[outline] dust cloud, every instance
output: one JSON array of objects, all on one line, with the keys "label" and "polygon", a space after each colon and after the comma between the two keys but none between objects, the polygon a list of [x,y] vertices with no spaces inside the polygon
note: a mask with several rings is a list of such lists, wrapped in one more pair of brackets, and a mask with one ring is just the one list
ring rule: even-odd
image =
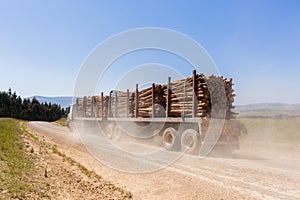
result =
[{"label": "dust cloud", "polygon": [[277,118],[242,118],[238,119],[245,125],[246,131],[248,132],[240,137],[240,150],[237,151],[238,153],[264,159],[291,159],[300,160],[300,118],[294,118],[279,119]]}]

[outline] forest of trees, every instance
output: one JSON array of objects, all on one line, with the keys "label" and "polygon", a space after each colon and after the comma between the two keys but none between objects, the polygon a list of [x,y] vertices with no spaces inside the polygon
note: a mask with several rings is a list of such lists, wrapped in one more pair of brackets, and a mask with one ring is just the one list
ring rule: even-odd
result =
[{"label": "forest of trees", "polygon": [[58,104],[45,103],[41,103],[36,99],[34,98],[31,100],[27,98],[23,99],[19,96],[18,97],[15,91],[13,94],[10,88],[7,93],[6,91],[0,92],[0,117],[7,117],[25,120],[34,121],[55,121],[67,115],[68,109],[61,108]]}]

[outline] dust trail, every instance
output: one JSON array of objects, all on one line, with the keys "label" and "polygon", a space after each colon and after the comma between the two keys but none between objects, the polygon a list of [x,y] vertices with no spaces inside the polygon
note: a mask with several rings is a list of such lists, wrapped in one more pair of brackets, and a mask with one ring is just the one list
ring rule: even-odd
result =
[{"label": "dust trail", "polygon": [[238,152],[250,155],[268,159],[279,159],[300,160],[300,118],[275,119],[273,118],[242,118],[238,120],[240,120],[245,126],[247,130],[247,134],[242,136],[240,139],[240,148],[241,148]]}]

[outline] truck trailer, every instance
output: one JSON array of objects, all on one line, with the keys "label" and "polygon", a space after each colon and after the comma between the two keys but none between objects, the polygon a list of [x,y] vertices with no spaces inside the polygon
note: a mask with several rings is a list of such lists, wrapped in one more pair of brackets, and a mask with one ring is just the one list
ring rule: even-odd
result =
[{"label": "truck trailer", "polygon": [[[172,81],[170,76],[165,84],[157,84],[153,83],[151,87],[140,89],[138,83],[135,90],[118,91],[112,90],[107,96],[102,92],[100,95],[77,98],[76,102],[73,106],[71,115],[72,121],[82,122],[97,121],[102,131],[107,138],[111,140],[121,140],[123,136],[134,138],[138,138],[142,139],[151,137],[154,145],[162,146],[168,150],[181,151],[183,150],[189,153],[197,153],[203,144],[211,141],[203,139],[208,135],[216,135],[209,138],[215,139],[213,146],[215,150],[222,149],[222,151],[231,152],[236,149],[239,149],[239,139],[242,130],[242,126],[238,120],[236,120],[237,113],[233,112],[235,106],[233,105],[235,97],[232,80],[224,77],[211,75],[207,76],[194,70],[191,76],[178,80]],[[214,122],[222,123],[221,125]]]}]

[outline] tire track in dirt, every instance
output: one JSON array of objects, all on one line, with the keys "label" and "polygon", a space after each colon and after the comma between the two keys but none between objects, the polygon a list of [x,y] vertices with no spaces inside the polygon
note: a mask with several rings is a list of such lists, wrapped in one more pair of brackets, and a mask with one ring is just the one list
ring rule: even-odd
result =
[{"label": "tire track in dirt", "polygon": [[[185,155],[172,165],[161,170],[150,174],[138,175],[126,174],[109,169],[94,161],[93,168],[104,170],[109,176],[115,178],[117,177],[128,180],[115,180],[126,185],[133,193],[135,197],[145,199],[171,197],[178,198],[214,197],[226,199],[253,199],[300,199],[300,189],[299,167],[297,158],[292,158],[296,161],[290,164],[285,160],[273,160],[262,158],[250,157],[250,155],[243,155],[238,158],[218,158],[210,157],[200,160],[195,156]],[[53,128],[53,126],[46,123],[36,123],[28,123],[29,127],[39,132],[44,132],[44,136],[50,137],[57,142],[57,138],[65,138],[62,143],[64,148],[74,152],[78,150],[78,154],[88,154],[73,147],[78,147],[80,141],[77,135],[68,131],[65,127]],[[155,159],[146,161],[155,165]],[[159,184],[161,182],[168,182],[168,185]],[[148,188],[142,188],[146,183],[148,184]],[[103,152],[108,150],[103,147],[101,150]],[[121,155],[113,154],[116,158]],[[179,189],[179,185],[184,188]],[[86,160],[83,162],[92,162]],[[107,153],[113,153],[108,151]]]}]

